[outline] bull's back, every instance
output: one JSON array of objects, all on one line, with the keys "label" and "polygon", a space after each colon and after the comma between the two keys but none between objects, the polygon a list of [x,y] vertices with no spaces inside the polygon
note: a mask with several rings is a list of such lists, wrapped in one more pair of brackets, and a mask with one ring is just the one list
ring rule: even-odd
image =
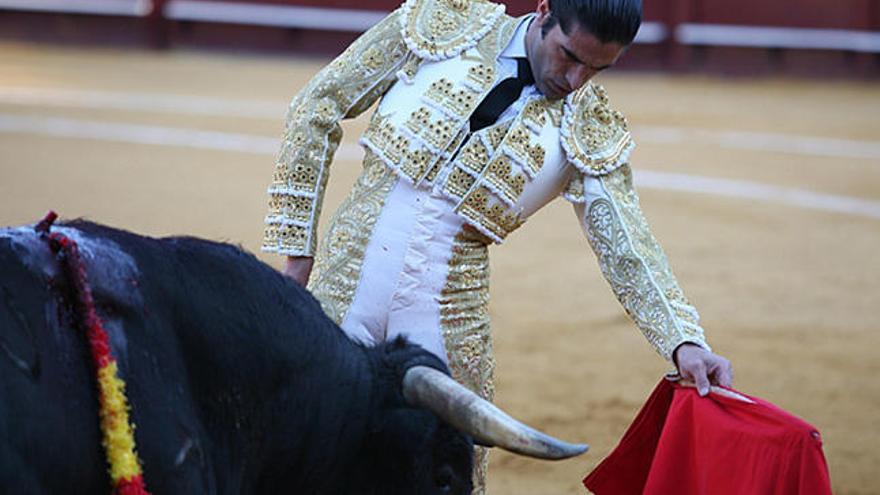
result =
[{"label": "bull's back", "polygon": [[[79,222],[52,228],[78,241],[99,311],[124,380],[146,483],[152,493],[253,493],[263,485],[313,486],[308,477],[347,462],[357,443],[365,413],[356,411],[370,390],[367,355],[324,315],[318,303],[303,289],[236,246],[189,238],[152,239],[90,223]],[[72,299],[55,257],[31,229],[0,229],[0,442],[0,487],[13,493],[106,493],[110,487],[100,437],[94,375],[86,344],[69,303]],[[309,463],[315,452],[327,449],[326,438],[338,439],[332,463]],[[339,434],[342,428],[356,433]]]}]

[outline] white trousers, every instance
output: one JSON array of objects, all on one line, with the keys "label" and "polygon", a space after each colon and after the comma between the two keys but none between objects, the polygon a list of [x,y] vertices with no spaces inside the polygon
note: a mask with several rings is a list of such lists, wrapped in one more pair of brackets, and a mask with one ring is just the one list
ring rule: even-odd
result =
[{"label": "white trousers", "polygon": [[366,248],[358,284],[351,304],[341,324],[350,337],[368,344],[373,344],[402,335],[448,362],[440,321],[440,294],[446,282],[454,239],[463,227],[463,220],[453,212],[451,203],[428,190],[416,188],[403,180],[398,180],[387,197]]}]

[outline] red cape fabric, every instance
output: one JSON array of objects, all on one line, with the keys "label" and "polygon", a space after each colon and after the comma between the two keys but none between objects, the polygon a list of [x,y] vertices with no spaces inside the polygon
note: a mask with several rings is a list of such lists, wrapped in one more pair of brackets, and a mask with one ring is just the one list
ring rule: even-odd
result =
[{"label": "red cape fabric", "polygon": [[584,479],[584,485],[596,495],[764,495],[831,495],[830,481],[819,433],[813,426],[765,401],[748,396],[754,404],[712,393],[706,398],[700,398],[694,388],[682,386],[664,379],[656,388],[615,450]]}]

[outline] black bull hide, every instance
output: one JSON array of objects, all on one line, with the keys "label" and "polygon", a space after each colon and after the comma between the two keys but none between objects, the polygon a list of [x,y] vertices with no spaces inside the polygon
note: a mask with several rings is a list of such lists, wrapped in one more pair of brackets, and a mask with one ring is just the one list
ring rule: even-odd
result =
[{"label": "black bull hide", "polygon": [[[190,238],[150,239],[84,221],[53,228],[79,241],[99,311],[104,320],[127,389],[138,452],[148,490],[155,494],[272,493],[321,494],[471,493],[472,441],[424,410],[408,406],[401,393],[401,376],[414,364],[445,370],[443,363],[422,349],[401,340],[369,349],[355,344],[323,313],[317,301],[303,289],[237,247]],[[83,334],[72,306],[68,283],[46,244],[30,228],[0,229],[0,493],[100,494],[111,490],[100,433],[94,373]]]}]

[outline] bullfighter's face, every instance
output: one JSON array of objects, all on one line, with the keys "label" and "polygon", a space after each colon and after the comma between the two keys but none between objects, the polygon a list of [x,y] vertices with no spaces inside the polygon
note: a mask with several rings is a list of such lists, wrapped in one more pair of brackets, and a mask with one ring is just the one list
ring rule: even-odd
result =
[{"label": "bullfighter's face", "polygon": [[563,30],[560,22],[551,20],[549,0],[540,0],[536,16],[526,36],[527,54],[535,79],[538,90],[551,99],[559,99],[580,88],[599,72],[612,66],[623,53],[625,46],[613,42],[603,43],[592,34],[582,29],[577,20],[571,20],[568,34]]}]

